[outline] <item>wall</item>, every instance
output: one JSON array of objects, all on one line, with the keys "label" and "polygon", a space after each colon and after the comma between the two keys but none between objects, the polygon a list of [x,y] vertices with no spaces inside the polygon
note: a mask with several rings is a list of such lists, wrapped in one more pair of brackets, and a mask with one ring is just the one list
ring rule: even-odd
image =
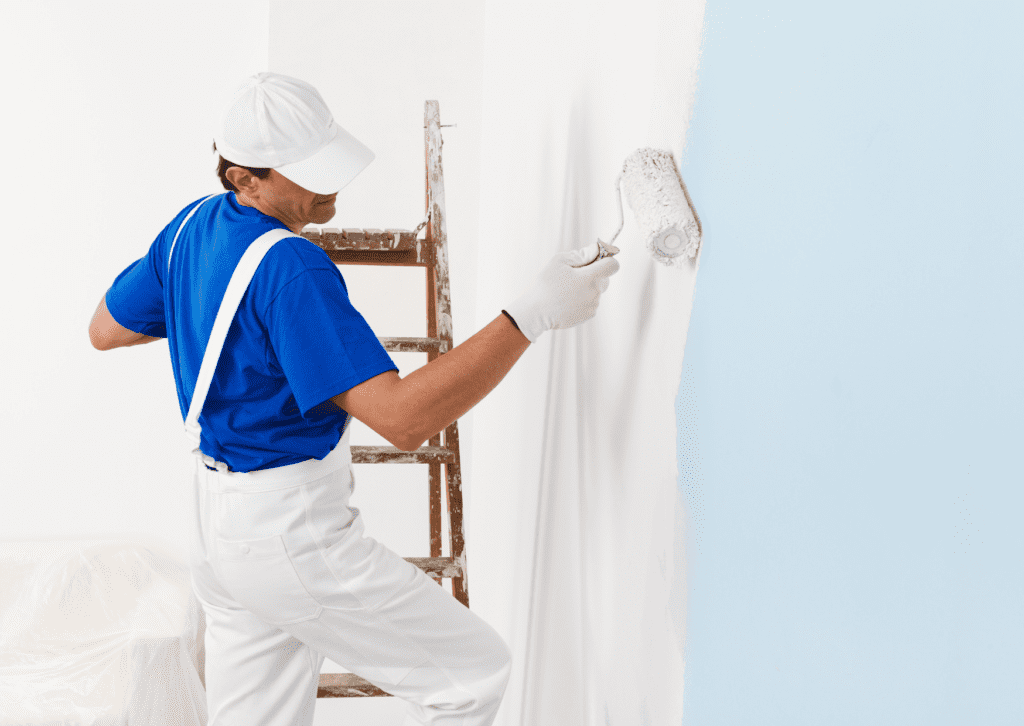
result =
[{"label": "wall", "polygon": [[0,51],[7,74],[3,120],[6,170],[0,181],[5,217],[5,257],[0,269],[0,294],[5,342],[0,371],[4,386],[3,452],[5,505],[0,508],[0,537],[18,539],[131,534],[158,539],[184,552],[186,545],[184,472],[188,457],[165,341],[103,353],[91,348],[87,330],[94,310],[116,275],[143,254],[170,219],[189,202],[220,189],[211,152],[213,117],[226,95],[243,77],[266,68],[267,16],[265,3],[176,4],[19,2],[4,4]]},{"label": "wall", "polygon": [[718,0],[708,3],[700,81],[683,172],[707,232],[679,405],[682,484],[691,513],[686,714],[683,724],[1018,724],[1024,721],[1020,651],[1024,647],[1020,465],[1023,241],[1018,220],[1024,189],[1021,173],[1022,12],[1016,4],[754,2]]},{"label": "wall", "polygon": [[[299,76],[319,87],[340,123],[377,152],[377,160],[339,196],[338,215],[328,226],[415,227],[424,215],[423,102],[439,99],[444,132],[456,343],[474,333],[479,93],[478,62],[483,7],[471,2],[451,3],[428,13],[422,3],[330,3],[242,2],[142,4],[105,0],[101,4],[5,2],[0,51],[9,74],[3,128],[10,143],[2,186],[9,246],[0,274],[0,299],[7,342],[0,366],[8,414],[3,425],[5,506],[0,508],[0,537],[7,540],[123,536],[153,540],[185,552],[185,467],[189,464],[165,341],[100,354],[91,347],[86,331],[95,307],[116,275],[143,253],[172,216],[188,202],[221,189],[210,148],[214,118],[233,87],[248,75],[267,69]],[[389,479],[361,472],[355,498],[375,536],[406,555],[426,554],[426,488],[410,489],[403,477],[426,476],[412,465]],[[422,281],[401,272],[389,279],[345,269],[351,293],[374,327],[389,335],[419,335],[424,315]],[[329,721],[348,702],[346,717],[387,723],[402,706],[390,698],[321,702],[317,721]],[[403,373],[423,363],[412,354],[395,354]],[[360,425],[356,443],[373,443],[374,434]],[[462,421],[463,446],[472,441],[471,419]],[[396,497],[406,506],[390,507]]]},{"label": "wall", "polygon": [[[670,268],[653,261],[628,205],[615,259],[619,265],[593,319],[575,328],[542,334],[496,390],[478,405],[470,556],[474,608],[508,640],[513,654],[512,676],[495,726],[527,724],[669,724],[681,721],[685,622],[685,527],[678,495],[674,401],[679,383],[696,278],[696,263]],[[506,306],[557,251],[582,248],[610,238],[619,223],[615,181],[626,157],[638,147],[655,146],[679,154],[687,139],[704,6],[700,0],[595,3],[577,1],[487,4],[482,164],[503,171],[481,186],[481,237],[503,241],[480,258],[480,308]]]}]

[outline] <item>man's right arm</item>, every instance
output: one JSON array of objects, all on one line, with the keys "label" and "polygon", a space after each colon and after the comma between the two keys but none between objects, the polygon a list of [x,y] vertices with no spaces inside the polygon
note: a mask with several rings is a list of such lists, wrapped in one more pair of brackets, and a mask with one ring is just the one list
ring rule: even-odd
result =
[{"label": "man's right arm", "polygon": [[601,293],[607,289],[609,278],[620,266],[612,257],[590,264],[583,264],[597,256],[597,244],[590,248],[556,255],[542,272],[533,287],[508,307],[519,328],[502,314],[469,339],[404,378],[392,370],[374,377],[330,399],[337,405],[401,449],[411,452],[466,413],[496,387],[533,341],[546,330],[571,327],[594,316]]},{"label": "man's right arm", "polygon": [[372,378],[333,398],[333,402],[402,450],[412,451],[466,413],[494,389],[531,343],[504,315],[499,315],[495,320],[463,343],[402,379],[393,369]]}]

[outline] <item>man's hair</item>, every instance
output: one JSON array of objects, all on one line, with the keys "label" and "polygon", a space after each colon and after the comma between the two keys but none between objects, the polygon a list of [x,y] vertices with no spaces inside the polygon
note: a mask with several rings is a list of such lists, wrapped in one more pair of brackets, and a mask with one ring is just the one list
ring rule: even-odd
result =
[{"label": "man's hair", "polygon": [[[223,186],[226,190],[235,192],[239,191],[235,185],[229,180],[226,174],[228,169],[235,166],[244,169],[259,179],[266,179],[270,174],[271,168],[254,168],[242,166],[229,161],[218,155],[218,159],[217,174],[220,179]],[[215,141],[213,144],[213,151],[217,152]]]}]

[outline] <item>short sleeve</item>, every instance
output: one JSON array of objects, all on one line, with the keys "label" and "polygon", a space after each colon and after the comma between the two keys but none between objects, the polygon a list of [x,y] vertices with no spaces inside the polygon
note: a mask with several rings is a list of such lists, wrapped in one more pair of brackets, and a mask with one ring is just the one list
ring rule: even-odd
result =
[{"label": "short sleeve", "polygon": [[124,327],[134,332],[155,337],[167,337],[166,328],[162,276],[156,268],[156,259],[159,247],[159,239],[152,244],[148,255],[135,262],[119,274],[108,291],[105,298],[106,305],[114,320]]},{"label": "short sleeve", "polygon": [[275,354],[303,415],[321,403],[383,372],[398,369],[363,317],[351,304],[342,276],[338,270],[314,268],[304,271],[287,283],[268,306],[265,317],[269,338]]}]

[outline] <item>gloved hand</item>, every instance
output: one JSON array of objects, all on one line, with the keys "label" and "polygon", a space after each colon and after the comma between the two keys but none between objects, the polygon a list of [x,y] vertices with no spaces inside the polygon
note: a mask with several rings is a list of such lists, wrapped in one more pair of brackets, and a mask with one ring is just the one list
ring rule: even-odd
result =
[{"label": "gloved hand", "polygon": [[596,242],[588,247],[554,255],[534,283],[532,287],[505,309],[512,317],[522,332],[533,344],[545,330],[570,328],[591,318],[596,314],[600,296],[608,287],[610,276],[619,269],[619,263],[611,256],[589,264],[598,255],[599,247]]}]

